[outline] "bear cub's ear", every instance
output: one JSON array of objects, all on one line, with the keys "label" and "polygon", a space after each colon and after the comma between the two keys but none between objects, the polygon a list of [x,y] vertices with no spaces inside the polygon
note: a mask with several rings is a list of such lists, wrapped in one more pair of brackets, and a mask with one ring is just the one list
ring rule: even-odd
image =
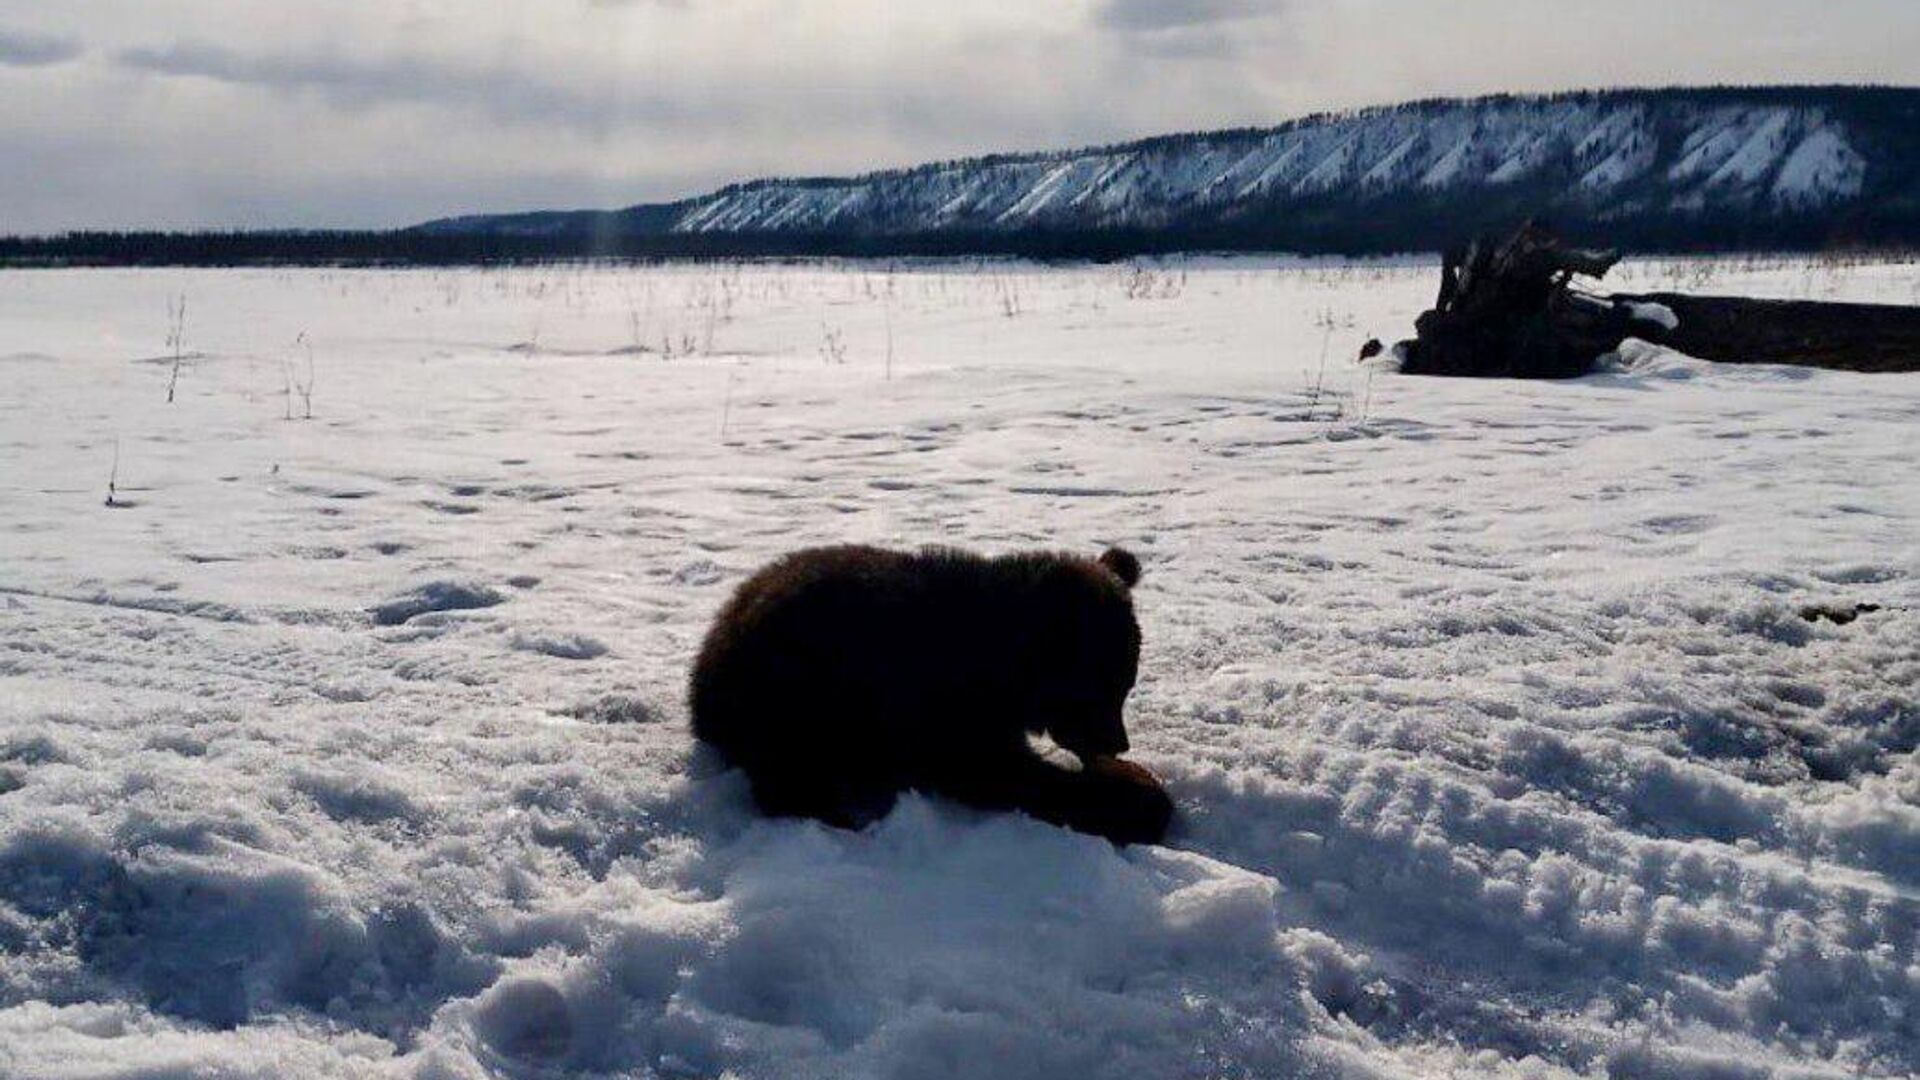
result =
[{"label": "bear cub's ear", "polygon": [[1104,552],[1099,558],[1099,563],[1115,575],[1126,587],[1131,588],[1140,580],[1142,569],[1138,558],[1130,552],[1120,547],[1113,547]]}]

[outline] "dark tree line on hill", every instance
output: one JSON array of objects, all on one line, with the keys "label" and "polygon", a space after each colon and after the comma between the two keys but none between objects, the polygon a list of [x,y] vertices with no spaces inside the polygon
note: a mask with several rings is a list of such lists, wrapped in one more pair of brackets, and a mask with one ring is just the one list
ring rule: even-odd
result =
[{"label": "dark tree line on hill", "polygon": [[[581,259],[719,259],[728,258],[1006,256],[1050,260],[1107,260],[1188,252],[1276,252],[1306,254],[1369,255],[1445,250],[1466,235],[1502,230],[1529,216],[1530,207],[1518,199],[1493,201],[1468,213],[1411,199],[1381,204],[1360,216],[1349,206],[1293,205],[1287,215],[1230,222],[1142,228],[924,232],[894,235],[843,233],[624,233],[584,227],[534,234],[432,232],[416,229],[381,231],[80,232],[46,237],[0,237],[0,264],[17,266],[470,265]],[[1789,252],[1920,248],[1920,210],[1903,214],[1867,213],[1756,218],[1733,213],[1606,221],[1580,217],[1556,218],[1553,226],[1569,243],[1622,248],[1643,253]]]}]

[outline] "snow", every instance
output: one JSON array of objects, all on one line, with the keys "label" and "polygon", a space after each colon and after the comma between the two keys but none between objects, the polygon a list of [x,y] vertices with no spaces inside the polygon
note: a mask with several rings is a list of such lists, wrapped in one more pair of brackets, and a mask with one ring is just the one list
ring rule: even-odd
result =
[{"label": "snow", "polygon": [[1808,135],[1793,151],[1781,167],[1773,188],[1774,198],[1780,202],[1797,206],[1818,205],[1830,192],[1850,196],[1863,188],[1866,162],[1844,139],[1830,129],[1823,128]]},{"label": "snow", "polygon": [[1680,321],[1676,313],[1668,306],[1652,302],[1634,302],[1627,305],[1634,320],[1656,324],[1669,332],[1679,329]]},{"label": "snow", "polygon": [[1708,182],[1710,186],[1729,184],[1751,185],[1779,165],[1781,147],[1794,116],[1789,110],[1773,110],[1752,124],[1744,142],[1713,174]]},{"label": "snow", "polygon": [[1858,195],[1864,184],[1865,160],[1853,147],[1842,127],[1819,109],[1725,107],[1707,111],[1683,143],[1681,157],[1667,173],[1670,180],[1697,181],[1705,177],[1703,186],[1674,196],[1674,206],[1702,209],[1714,198],[1767,190],[1777,205],[1806,210]]},{"label": "snow", "polygon": [[[1104,268],[955,263],[533,268],[507,271],[47,271],[0,275],[0,1077],[953,1076],[1905,1076],[1920,1068],[1920,614],[1920,488],[1912,483],[1920,378],[1710,365],[1633,342],[1608,372],[1563,385],[1417,380],[1348,362],[1364,339],[1399,337],[1433,293],[1426,261],[1188,260]],[[731,587],[774,553],[829,540],[1137,551],[1146,656],[1129,717],[1137,757],[1165,777],[1181,814],[1167,846],[1130,848],[915,796],[862,834],[755,817],[740,781],[687,739],[682,680],[705,623]],[[1628,262],[1611,285],[1910,302],[1920,299],[1912,265],[1758,260]],[[177,404],[165,405],[167,299],[190,298]],[[314,420],[286,420],[289,362],[301,379],[314,343]],[[1847,627],[1802,620],[1802,605],[1882,604]],[[117,453],[121,509],[102,505]]]},{"label": "snow", "polygon": [[1602,160],[1582,176],[1580,184],[1583,189],[1599,192],[1605,192],[1645,172],[1652,167],[1657,155],[1657,144],[1648,136],[1630,136]]}]

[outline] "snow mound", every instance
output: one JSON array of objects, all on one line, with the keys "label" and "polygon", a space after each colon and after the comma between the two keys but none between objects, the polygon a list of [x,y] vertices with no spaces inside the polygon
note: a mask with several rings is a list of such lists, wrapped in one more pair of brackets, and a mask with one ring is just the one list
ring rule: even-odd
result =
[{"label": "snow mound", "polygon": [[586,634],[516,631],[510,635],[510,644],[514,649],[566,660],[590,660],[606,655],[610,648],[603,642]]},{"label": "snow mound", "polygon": [[437,612],[480,609],[503,603],[506,597],[490,586],[470,581],[438,580],[423,583],[370,609],[376,624],[383,626],[402,625],[419,616]]},{"label": "snow mound", "polygon": [[[977,816],[914,798],[863,836],[792,823],[759,825],[664,889],[613,878],[579,900],[592,946],[576,957],[542,954],[513,965],[484,995],[441,1016],[441,1065],[476,1071],[537,1066],[591,1072],[641,1064],[668,1074],[808,1077],[883,1076],[1117,1077],[1200,1074],[1214,1061],[1232,1060],[1269,1075],[1297,1074],[1326,1056],[1315,1032],[1334,1025],[1329,1008],[1345,1008],[1365,995],[1366,963],[1323,936],[1281,929],[1272,880],[1194,855],[1147,848],[1118,854],[1110,845],[1019,818]],[[718,896],[689,887],[695,879],[718,884]],[[1224,994],[1217,975],[1225,966],[1237,972]]]},{"label": "snow mound", "polygon": [[307,865],[223,837],[208,835],[159,837],[132,850],[116,846],[75,822],[45,821],[18,830],[0,849],[0,894],[27,942],[64,947],[85,963],[84,974],[52,968],[17,971],[42,993],[57,999],[117,987],[153,1014],[220,1031],[293,1007],[319,1014],[350,1008],[367,1029],[392,1032],[418,1021],[405,992],[440,978],[453,986],[470,986],[488,967],[464,956],[417,906],[358,911],[334,879]]}]

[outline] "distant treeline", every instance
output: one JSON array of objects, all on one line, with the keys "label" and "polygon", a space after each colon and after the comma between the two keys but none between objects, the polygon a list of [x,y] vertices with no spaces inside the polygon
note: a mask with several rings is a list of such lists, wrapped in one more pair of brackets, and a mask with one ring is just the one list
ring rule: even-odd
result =
[{"label": "distant treeline", "polygon": [[[0,238],[0,264],[12,266],[470,265],[578,259],[689,259],[807,257],[1009,256],[1046,260],[1102,260],[1191,252],[1281,253],[1355,256],[1443,250],[1479,233],[1506,230],[1536,214],[1524,201],[1488,200],[1465,213],[1459,203],[1406,199],[1379,202],[1357,215],[1351,203],[1295,204],[1285,214],[1233,222],[1141,228],[950,231],[891,234],[768,232],[707,233],[637,232],[595,227],[590,216],[573,227],[538,233],[447,232],[418,229],[365,231],[79,232],[55,236]],[[1835,250],[1920,248],[1920,209],[1864,210],[1801,216],[1723,214],[1635,215],[1617,219],[1549,216],[1550,224],[1570,242],[1647,253],[1802,252]]]}]

